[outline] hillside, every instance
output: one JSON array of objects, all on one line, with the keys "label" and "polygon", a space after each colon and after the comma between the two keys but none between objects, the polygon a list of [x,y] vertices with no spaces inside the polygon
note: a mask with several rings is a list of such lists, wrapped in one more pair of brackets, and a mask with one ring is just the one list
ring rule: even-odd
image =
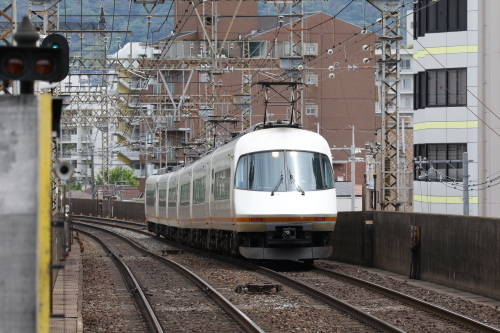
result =
[{"label": "hillside", "polygon": [[[126,0],[106,0],[98,1],[82,0],[78,1],[72,0],[62,0],[59,4],[59,10],[61,29],[65,22],[76,24],[97,23],[101,4],[103,7],[108,31],[132,31],[132,41],[154,41],[167,36],[173,31],[174,23],[170,13],[173,13],[172,1],[167,1],[163,4],[156,6],[151,12],[151,23],[148,28],[147,12],[143,6]],[[302,1],[304,12],[321,11],[358,26],[362,27],[370,24],[380,17],[380,13],[372,6],[364,0],[320,0],[316,1]],[[109,35],[109,53],[115,52],[118,46],[118,36],[120,36],[120,46],[131,40],[129,35],[116,33]],[[268,4],[260,0],[258,12],[262,15],[278,15],[276,7],[272,4]],[[17,0],[19,20],[28,10],[28,0]],[[4,0],[0,0],[0,8],[4,8],[13,2]]]}]

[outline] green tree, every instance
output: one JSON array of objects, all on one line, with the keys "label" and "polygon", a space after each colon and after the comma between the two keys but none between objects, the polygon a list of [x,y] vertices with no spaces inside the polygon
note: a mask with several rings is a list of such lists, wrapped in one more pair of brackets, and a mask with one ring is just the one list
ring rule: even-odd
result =
[{"label": "green tree", "polygon": [[[109,170],[109,184],[126,185],[139,186],[139,180],[134,174],[133,170],[127,167],[118,166]],[[97,175],[96,180],[96,185],[105,185],[105,179],[107,179],[107,173],[103,173],[102,169]]]}]

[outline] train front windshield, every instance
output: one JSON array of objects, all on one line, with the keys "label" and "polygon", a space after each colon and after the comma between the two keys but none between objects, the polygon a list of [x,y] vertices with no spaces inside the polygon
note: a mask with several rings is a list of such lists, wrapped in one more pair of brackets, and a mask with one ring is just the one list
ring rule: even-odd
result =
[{"label": "train front windshield", "polygon": [[326,155],[312,152],[294,151],[279,151],[260,152],[241,156],[238,162],[235,177],[235,185],[237,189],[278,192],[289,191],[308,191],[329,189],[334,187],[333,172],[329,159]]}]

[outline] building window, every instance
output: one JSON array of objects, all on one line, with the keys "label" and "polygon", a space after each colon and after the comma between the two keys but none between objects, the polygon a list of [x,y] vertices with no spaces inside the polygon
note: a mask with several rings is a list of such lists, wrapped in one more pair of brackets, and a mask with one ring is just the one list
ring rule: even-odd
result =
[{"label": "building window", "polygon": [[248,45],[249,49],[249,53],[247,57],[248,58],[265,57],[266,55],[266,46],[265,41],[250,41]]},{"label": "building window", "polygon": [[401,69],[407,70],[410,70],[411,68],[411,60],[409,59],[401,59],[401,67],[400,65]]},{"label": "building window", "polygon": [[306,105],[306,115],[317,115],[318,107],[317,105]]},{"label": "building window", "polygon": [[455,31],[467,31],[467,0],[442,0],[438,1],[432,0],[418,0],[414,5],[414,30],[415,35],[420,37],[425,35],[427,33],[450,32]]},{"label": "building window", "polygon": [[314,74],[307,74],[306,77],[305,83],[308,85],[312,85],[317,86],[318,84],[318,75]]},{"label": "building window", "polygon": [[412,79],[408,78],[403,78],[401,81],[402,85],[402,89],[405,90],[411,90],[412,88]]},{"label": "building window", "polygon": [[292,43],[288,42],[283,42],[283,57],[291,57],[298,56],[300,53],[300,49],[298,44],[293,44],[293,50],[292,47]]},{"label": "building window", "polygon": [[200,73],[200,82],[203,83],[209,83],[210,81],[210,76],[206,73]]},{"label": "building window", "polygon": [[457,181],[462,181],[463,177],[462,171],[463,165],[462,161],[463,157],[463,153],[467,151],[467,143],[455,143],[453,144],[420,144],[414,145],[415,168],[414,169],[414,179],[424,181],[440,181],[444,182]]},{"label": "building window", "polygon": [[317,56],[318,54],[318,44],[316,43],[304,43],[305,49],[304,55],[309,56]]},{"label": "building window", "polygon": [[403,99],[402,97],[403,105],[401,105],[405,108],[411,108],[412,106],[412,98],[410,97],[404,97]]},{"label": "building window", "polygon": [[450,69],[428,70],[425,72],[420,72],[415,75],[414,95],[415,97],[415,109],[421,109],[426,107],[445,106],[467,106],[467,68],[461,68],[459,69]]}]

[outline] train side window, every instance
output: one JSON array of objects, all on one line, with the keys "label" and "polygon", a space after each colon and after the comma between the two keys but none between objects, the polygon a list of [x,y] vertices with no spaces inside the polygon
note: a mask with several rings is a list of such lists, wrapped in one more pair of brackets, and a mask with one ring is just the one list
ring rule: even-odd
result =
[{"label": "train side window", "polygon": [[150,207],[154,207],[155,205],[155,190],[150,188],[152,188],[152,186],[147,186],[146,195],[146,206]]},{"label": "train side window", "polygon": [[241,157],[240,158],[237,165],[235,177],[235,187],[238,189],[248,189],[248,160],[247,155],[245,155]]},{"label": "train side window", "polygon": [[329,159],[326,155],[322,155],[322,162],[323,166],[322,167],[324,176],[325,188],[329,189],[335,187],[333,173],[333,169]]},{"label": "train side window", "polygon": [[176,207],[177,205],[177,187],[173,187],[169,189],[168,196],[168,207]]},{"label": "train side window", "polygon": [[230,195],[230,169],[226,169],[215,173],[215,189],[214,198],[217,200],[225,199],[229,199]]},{"label": "train side window", "polygon": [[201,177],[203,178],[198,179],[193,182],[193,204],[205,203],[206,184],[205,177]]},{"label": "train side window", "polygon": [[181,186],[180,197],[180,205],[182,206],[186,206],[190,204],[190,183],[188,183]]},{"label": "train side window", "polygon": [[159,195],[159,207],[166,207],[166,189],[162,189],[158,191]]}]

